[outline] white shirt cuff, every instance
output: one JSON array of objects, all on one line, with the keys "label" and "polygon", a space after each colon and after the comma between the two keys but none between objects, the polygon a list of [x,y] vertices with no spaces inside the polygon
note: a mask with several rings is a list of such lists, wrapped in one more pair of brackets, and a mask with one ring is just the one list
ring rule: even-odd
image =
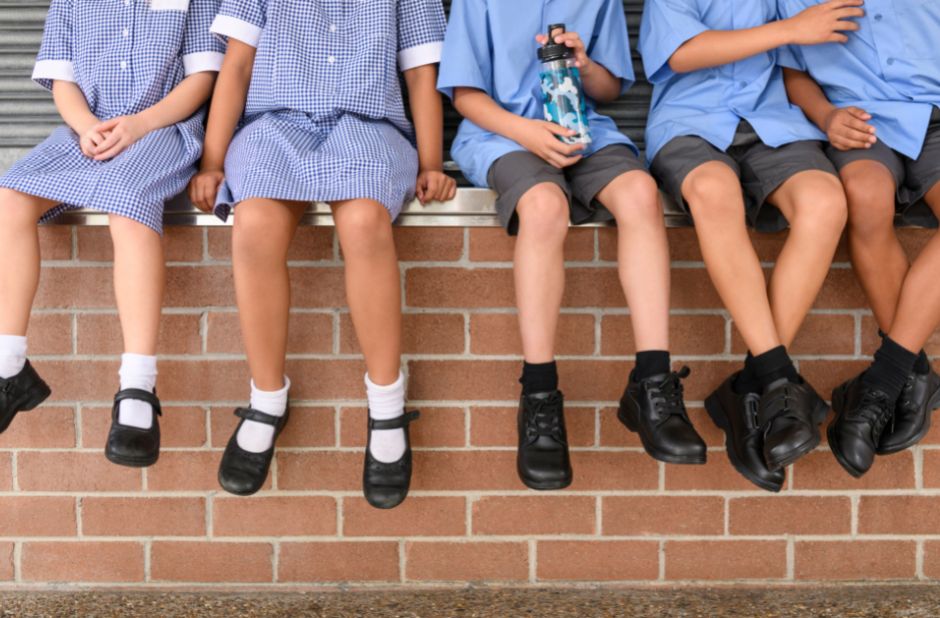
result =
[{"label": "white shirt cuff", "polygon": [[215,19],[210,29],[210,32],[225,37],[234,38],[253,47],[257,47],[262,31],[259,27],[237,18],[225,15],[218,15]]},{"label": "white shirt cuff", "polygon": [[432,42],[401,50],[398,55],[399,67],[402,72],[425,65],[439,63],[442,57],[443,42]]},{"label": "white shirt cuff", "polygon": [[32,80],[55,80],[72,82],[76,82],[73,63],[69,60],[41,60],[36,62],[32,76]]},{"label": "white shirt cuff", "polygon": [[190,54],[183,56],[184,71],[186,76],[202,72],[219,72],[222,66],[224,54],[217,52],[199,52]]}]

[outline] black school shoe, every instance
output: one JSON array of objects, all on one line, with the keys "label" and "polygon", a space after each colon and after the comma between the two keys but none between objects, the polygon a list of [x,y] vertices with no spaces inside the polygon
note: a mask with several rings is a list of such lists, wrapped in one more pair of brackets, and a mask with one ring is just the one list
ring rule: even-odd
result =
[{"label": "black school shoe", "polygon": [[763,433],[759,417],[761,396],[756,393],[737,394],[732,387],[739,373],[730,377],[713,393],[705,401],[706,411],[717,426],[724,431],[726,438],[725,444],[729,459],[734,468],[744,477],[762,489],[773,492],[779,492],[782,488],[785,478],[784,468],[772,470],[765,464]]},{"label": "black school shoe", "polygon": [[564,400],[562,392],[556,391],[521,396],[517,422],[519,443],[517,455],[517,471],[521,480],[527,487],[537,490],[555,490],[562,489],[570,485],[573,479],[563,410]]},{"label": "black school shoe", "polygon": [[823,422],[828,414],[829,408],[812,387],[801,378],[799,382],[792,382],[784,378],[773,383],[766,389],[761,397],[758,416],[763,436],[763,453],[765,462],[770,470],[778,470],[786,467],[813,450],[819,445],[821,438],[818,426]]},{"label": "black school shoe", "polygon": [[706,464],[706,445],[694,428],[688,416],[683,397],[683,387],[681,380],[689,376],[690,370],[684,366],[681,371],[658,375],[638,381],[630,380],[620,401],[618,418],[630,431],[638,433],[645,450],[653,458],[667,463],[684,464]]},{"label": "black school shoe", "polygon": [[[231,436],[222,457],[218,473],[218,480],[223,489],[230,493],[241,496],[249,496],[259,491],[265,483],[274,454],[276,441],[286,425],[289,417],[289,407],[283,416],[278,417],[250,408],[237,408],[234,415],[242,419]],[[255,453],[244,450],[237,444],[237,435],[243,423],[249,420],[273,426],[275,430],[271,448],[261,453]]]},{"label": "black school shoe", "polygon": [[6,379],[0,378],[0,433],[6,430],[18,412],[33,410],[45,401],[51,394],[51,390],[27,360],[19,374]]},{"label": "black school shoe", "polygon": [[908,449],[920,442],[930,429],[932,412],[940,407],[940,376],[932,370],[926,374],[913,373],[909,376],[895,409],[893,418],[889,428],[883,433],[877,449],[877,454],[884,455],[895,453]]},{"label": "black school shoe", "polygon": [[[369,436],[365,456],[363,476],[363,491],[365,498],[370,505],[379,509],[392,509],[401,504],[406,498],[409,491],[412,474],[412,453],[409,432],[409,425],[420,417],[420,412],[412,411],[394,419],[382,420],[368,419]],[[406,447],[403,455],[398,461],[390,463],[381,462],[373,457],[370,449],[373,430],[392,430],[401,428],[404,432]]]},{"label": "black school shoe", "polygon": [[873,388],[864,382],[861,374],[833,390],[832,401],[836,416],[830,424],[827,433],[830,447],[839,464],[854,477],[861,477],[870,469],[883,433],[893,416],[896,402],[889,400],[889,396],[883,391]]},{"label": "black school shoe", "polygon": [[[105,449],[105,457],[113,463],[130,467],[149,467],[158,461],[160,446],[160,431],[158,417],[162,415],[161,403],[154,393],[139,389],[125,389],[116,394],[112,410],[112,421]],[[145,429],[119,424],[119,413],[120,403],[125,400],[135,400],[145,402],[151,406],[153,415],[151,428]]]}]

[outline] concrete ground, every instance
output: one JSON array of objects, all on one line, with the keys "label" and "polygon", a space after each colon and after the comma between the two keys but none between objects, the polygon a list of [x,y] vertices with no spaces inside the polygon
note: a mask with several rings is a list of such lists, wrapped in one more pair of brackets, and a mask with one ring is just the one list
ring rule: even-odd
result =
[{"label": "concrete ground", "polygon": [[918,586],[847,586],[816,588],[752,588],[616,589],[473,589],[398,591],[346,591],[338,592],[234,594],[226,593],[124,592],[0,592],[0,618],[76,617],[167,618],[177,617],[196,618],[222,616],[230,618],[292,617],[338,618],[357,617],[382,618],[511,618],[515,617],[564,618],[622,617],[651,618],[806,618],[817,617],[850,618],[934,618],[940,615],[940,586],[926,585]]}]

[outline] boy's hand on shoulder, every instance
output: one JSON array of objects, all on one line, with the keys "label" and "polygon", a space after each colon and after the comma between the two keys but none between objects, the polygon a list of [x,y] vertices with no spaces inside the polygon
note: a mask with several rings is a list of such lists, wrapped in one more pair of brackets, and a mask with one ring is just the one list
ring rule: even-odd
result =
[{"label": "boy's hand on shoulder", "polygon": [[575,131],[567,129],[557,124],[546,121],[521,118],[520,127],[515,138],[518,143],[556,168],[561,169],[573,165],[582,159],[582,155],[577,154],[584,149],[582,144],[566,144],[558,139],[559,136],[570,137],[576,135]]},{"label": "boy's hand on shoulder", "polygon": [[[575,59],[575,64],[580,70],[582,74],[588,74],[593,65],[593,62],[587,53],[585,44],[577,32],[565,32],[554,37],[554,42],[558,44],[564,44],[573,51]],[[537,42],[541,45],[545,45],[548,40],[548,36],[544,34],[540,34],[536,36]]]},{"label": "boy's hand on shoulder", "polygon": [[190,182],[188,190],[188,194],[191,201],[199,210],[208,213],[213,211],[219,189],[225,178],[223,170],[202,170],[194,176]]},{"label": "boy's hand on shoulder", "polygon": [[874,127],[867,122],[872,118],[870,114],[857,107],[835,108],[826,119],[825,130],[833,147],[841,151],[860,149],[867,149],[877,142],[876,132]]},{"label": "boy's hand on shoulder", "polygon": [[113,118],[98,124],[93,129],[106,136],[105,140],[96,146],[93,158],[98,161],[104,161],[112,159],[120,154],[150,132],[144,121],[137,115],[127,115]]},{"label": "boy's hand on shoulder", "polygon": [[848,36],[842,33],[859,30],[859,24],[852,19],[865,16],[865,11],[861,8],[864,4],[864,0],[831,0],[811,7],[786,21],[790,26],[790,39],[793,44],[802,45],[813,45],[829,43],[844,43],[848,42]]},{"label": "boy's hand on shoulder", "polygon": [[430,202],[437,201],[444,202],[452,200],[456,195],[457,185],[455,180],[440,170],[422,170],[417,177],[416,190],[416,195],[421,204],[425,205]]}]

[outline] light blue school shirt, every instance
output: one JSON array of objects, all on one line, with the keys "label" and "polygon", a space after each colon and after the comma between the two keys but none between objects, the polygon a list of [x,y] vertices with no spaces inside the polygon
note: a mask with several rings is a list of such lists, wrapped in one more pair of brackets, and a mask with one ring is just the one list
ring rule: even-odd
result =
[{"label": "light blue school shirt", "polygon": [[799,108],[789,103],[775,51],[763,53],[726,65],[678,75],[669,67],[669,59],[684,43],[709,30],[736,30],[757,27],[776,20],[777,13],[776,0],[646,0],[639,45],[647,75],[654,88],[647,134],[647,156],[650,162],[669,141],[681,136],[699,136],[724,152],[731,144],[741,119],[749,121],[765,145],[776,147],[802,140],[823,140],[826,136],[811,124]]},{"label": "light blue school shirt", "polygon": [[[925,140],[933,108],[940,105],[940,0],[865,0],[866,15],[858,20],[860,31],[848,33],[849,43],[783,48],[779,55],[779,62],[784,66],[808,72],[821,86],[832,103],[839,107],[857,106],[870,113],[878,138],[891,148],[913,159],[919,158]],[[790,17],[819,2],[812,0],[779,0],[778,4],[781,17]]]},{"label": "light blue school shirt", "polygon": [[[629,89],[635,78],[631,60],[629,39],[622,0],[454,0],[446,35],[438,85],[440,91],[453,99],[454,87],[468,87],[484,91],[506,110],[526,118],[544,120],[536,35],[545,32],[550,24],[564,23],[568,31],[579,33],[592,60],[603,66],[622,82],[622,93]],[[495,161],[506,154],[524,150],[518,143],[483,129],[468,120],[463,120],[450,152],[466,177],[477,186],[487,186],[487,172]],[[609,145],[624,144],[636,151],[636,147],[617,127],[613,120],[597,113],[594,102],[589,100],[587,107],[593,141],[582,153],[588,156]]]}]

